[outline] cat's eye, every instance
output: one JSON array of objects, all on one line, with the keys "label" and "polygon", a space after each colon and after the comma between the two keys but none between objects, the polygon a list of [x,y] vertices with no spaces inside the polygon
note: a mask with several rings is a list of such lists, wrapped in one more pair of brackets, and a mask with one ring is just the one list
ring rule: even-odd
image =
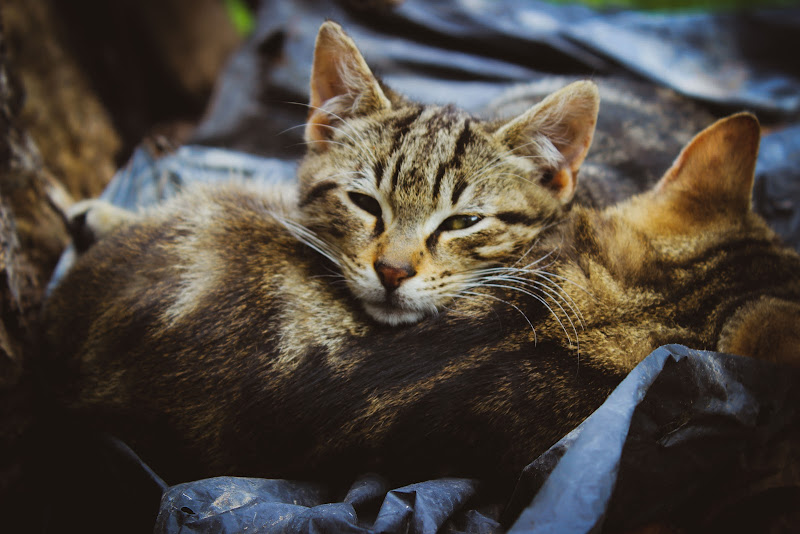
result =
[{"label": "cat's eye", "polygon": [[454,215],[444,220],[437,230],[439,232],[465,229],[474,225],[480,221],[482,217],[475,215]]},{"label": "cat's eye", "polygon": [[374,198],[368,195],[356,192],[349,192],[348,196],[353,203],[360,208],[370,214],[376,217],[380,217],[382,212],[379,202]]}]

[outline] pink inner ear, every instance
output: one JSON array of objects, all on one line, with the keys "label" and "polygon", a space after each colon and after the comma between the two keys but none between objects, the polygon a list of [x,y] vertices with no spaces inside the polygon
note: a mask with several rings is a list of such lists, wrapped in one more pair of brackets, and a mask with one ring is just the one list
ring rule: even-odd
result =
[{"label": "pink inner ear", "polygon": [[563,154],[567,164],[573,173],[577,173],[585,158],[590,148],[593,139],[596,122],[596,118],[589,115],[579,115],[574,118],[572,122],[565,125],[563,137],[570,141],[565,144],[558,144],[558,138],[554,139],[554,142],[561,153]]},{"label": "pink inner ear", "polygon": [[574,194],[576,187],[576,183],[575,176],[570,168],[565,167],[557,171],[550,171],[541,182],[543,186],[552,191],[559,200],[566,202],[570,200]]},{"label": "pink inner ear", "polygon": [[558,151],[573,174],[567,178],[574,183],[574,177],[583,161],[592,141],[599,108],[599,96],[597,88],[593,82],[581,81],[571,84],[553,93],[524,113],[510,120],[494,134],[503,142],[513,147],[527,146],[537,136],[544,136]]},{"label": "pink inner ear", "polygon": [[[338,25],[329,21],[322,24],[316,39],[311,75],[310,92],[310,105],[314,107],[321,107],[330,99],[353,92],[357,92],[368,84],[364,83],[363,77],[371,77],[371,73],[353,42]],[[354,84],[359,87],[349,87]]]},{"label": "pink inner ear", "polygon": [[331,129],[329,126],[330,122],[326,113],[322,111],[312,109],[309,114],[309,117],[306,126],[305,133],[306,141],[312,142],[325,141],[331,138]]},{"label": "pink inner ear", "polygon": [[655,186],[654,190],[658,192],[662,191],[669,187],[673,182],[678,181],[680,176],[685,173],[686,161],[691,157],[690,153],[694,150],[694,140],[684,147],[676,159]]},{"label": "pink inner ear", "polygon": [[338,74],[335,65],[331,65],[327,59],[319,58],[319,65],[315,60],[315,67],[312,73],[310,92],[311,94],[310,103],[312,107],[311,113],[316,108],[322,107],[325,102],[338,95],[343,89],[341,82],[338,78]]}]

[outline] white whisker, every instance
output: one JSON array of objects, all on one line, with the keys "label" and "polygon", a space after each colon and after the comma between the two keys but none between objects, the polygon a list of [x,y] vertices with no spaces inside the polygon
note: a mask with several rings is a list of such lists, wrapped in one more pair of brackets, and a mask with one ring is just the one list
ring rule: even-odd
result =
[{"label": "white whisker", "polygon": [[591,298],[596,300],[596,298],[587,288],[568,278],[551,272],[537,269],[530,271],[537,275],[549,277],[558,279],[570,284],[582,291]]},{"label": "white whisker", "polygon": [[544,278],[544,282],[535,281],[533,282],[543,287],[546,285],[559,296],[562,300],[573,312],[573,313],[580,322],[582,329],[585,329],[586,325],[584,317],[577,304],[570,294],[562,287],[550,279]]},{"label": "white whisker", "polygon": [[480,287],[493,287],[514,290],[534,298],[547,308],[561,327],[564,332],[568,342],[572,344],[572,340],[566,328],[556,312],[551,308],[543,298],[525,289],[511,285],[499,284],[481,283]]},{"label": "white whisker", "polygon": [[489,298],[498,301],[511,307],[518,311],[523,317],[526,321],[530,327],[534,335],[534,345],[538,344],[537,343],[537,334],[535,329],[533,325],[526,315],[519,307],[514,304],[492,295],[482,293],[467,291],[463,291],[459,294],[453,296],[456,298],[462,298],[463,295],[478,297]]},{"label": "white whisker", "polygon": [[279,222],[299,241],[320,254],[336,265],[341,268],[343,264],[342,260],[345,256],[334,247],[320,238],[313,232],[304,226],[290,219],[278,216],[275,219]]},{"label": "white whisker", "polygon": [[[574,300],[565,293],[561,287],[548,280],[552,285],[548,286],[543,282],[517,276],[503,275],[496,275],[486,278],[486,280],[493,281],[503,281],[514,282],[533,289],[539,289],[554,299],[557,305],[556,297],[562,301],[572,312],[578,320],[583,329],[585,325],[582,314],[573,307]],[[572,322],[569,316],[563,308],[559,305],[567,318]],[[564,297],[565,294],[570,299],[568,300]],[[573,300],[571,304],[569,300]]]}]

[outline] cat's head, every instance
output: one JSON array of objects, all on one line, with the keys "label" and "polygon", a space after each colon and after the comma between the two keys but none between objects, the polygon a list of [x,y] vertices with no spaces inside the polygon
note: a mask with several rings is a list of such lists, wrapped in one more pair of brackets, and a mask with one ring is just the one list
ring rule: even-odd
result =
[{"label": "cat's head", "polygon": [[301,225],[295,234],[336,263],[349,288],[373,319],[386,324],[411,323],[439,310],[456,296],[469,290],[480,269],[520,260],[545,227],[560,219],[575,190],[577,173],[593,138],[599,102],[595,84],[581,81],[562,89],[518,117],[502,121],[481,121],[451,106],[419,105],[393,92],[375,78],[352,40],[335,23],[325,22],[318,33],[311,79],[311,101],[306,133],[308,152],[299,170]]},{"label": "cat's head", "polygon": [[685,325],[692,330],[701,331],[701,324],[709,324],[709,349],[800,365],[800,254],[782,244],[775,234],[750,206],[760,135],[760,124],[752,114],[741,113],[720,120],[699,133],[682,151],[672,166],[652,190],[606,211],[606,236],[598,244],[607,258],[615,277],[638,287],[659,288],[676,304],[671,320],[675,326]]}]

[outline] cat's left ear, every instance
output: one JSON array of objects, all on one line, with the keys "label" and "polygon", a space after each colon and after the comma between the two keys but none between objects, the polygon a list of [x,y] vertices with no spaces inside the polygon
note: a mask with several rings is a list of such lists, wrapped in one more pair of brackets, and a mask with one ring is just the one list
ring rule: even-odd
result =
[{"label": "cat's left ear", "polygon": [[543,175],[542,184],[553,192],[557,199],[565,203],[571,200],[576,188],[578,171],[585,158],[593,139],[599,108],[599,93],[596,85],[590,81],[580,81],[571,84],[550,95],[541,102],[524,113],[502,126],[495,134],[496,138],[511,148],[512,152],[517,155],[545,157],[546,164],[549,168]]},{"label": "cat's left ear", "polygon": [[[353,41],[337,23],[327,20],[321,25],[316,40],[310,87],[310,108],[306,132],[306,140],[310,142],[323,142],[329,140],[336,125],[354,116],[364,115],[391,108],[391,104]],[[325,143],[318,143],[323,148]]]}]

